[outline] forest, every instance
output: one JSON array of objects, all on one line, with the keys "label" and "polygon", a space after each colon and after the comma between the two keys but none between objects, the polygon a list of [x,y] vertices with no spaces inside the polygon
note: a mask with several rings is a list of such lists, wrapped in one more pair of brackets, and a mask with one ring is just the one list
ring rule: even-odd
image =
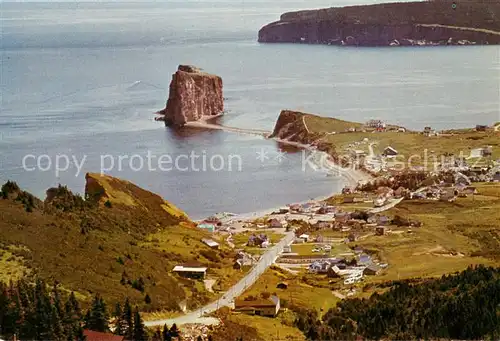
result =
[{"label": "forest", "polygon": [[0,282],[0,338],[12,339],[15,334],[17,339],[26,340],[81,341],[85,340],[84,329],[100,332],[111,333],[124,336],[126,340],[147,341],[168,341],[180,334],[175,324],[169,328],[165,325],[162,330],[158,329],[153,333],[149,332],[145,327],[137,306],[133,310],[128,299],[123,304],[117,303],[111,313],[101,295],[96,295],[87,311],[83,311],[73,291],[64,299],[64,292],[56,282],[50,289],[42,280],[38,279],[32,284],[22,279],[16,282],[11,282],[7,285]]},{"label": "forest", "polygon": [[482,266],[468,268],[460,273],[445,275],[438,279],[427,279],[415,284],[415,280],[391,282],[391,289],[381,294],[375,293],[368,299],[357,298],[344,300],[338,303],[336,307],[331,309],[319,320],[317,312],[304,310],[299,312],[295,324],[309,340],[354,340],[359,338],[376,339],[397,339],[401,340],[418,339],[457,339],[466,340],[477,339],[500,340],[500,269]]}]

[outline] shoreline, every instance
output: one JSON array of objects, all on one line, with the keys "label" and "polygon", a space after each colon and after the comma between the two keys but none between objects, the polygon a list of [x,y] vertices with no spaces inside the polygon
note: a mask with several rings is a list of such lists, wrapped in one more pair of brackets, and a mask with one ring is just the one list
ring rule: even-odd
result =
[{"label": "shoreline", "polygon": [[[325,152],[316,150],[316,148],[310,145],[278,138],[268,138],[272,133],[261,130],[247,129],[232,127],[228,127],[216,124],[208,123],[206,118],[198,121],[188,122],[187,127],[220,130],[245,134],[258,135],[262,136],[266,139],[304,149],[313,153],[318,153],[320,157],[325,158],[326,163],[321,166],[327,166],[328,170],[328,174],[334,173],[334,178],[342,178],[344,181],[344,186],[355,187],[360,183],[365,183],[371,180],[372,176],[362,171],[353,169],[346,169],[332,161],[330,155]],[[223,218],[222,220],[248,220],[266,216],[279,209],[282,205],[277,207],[237,214]],[[325,200],[332,196],[341,193],[336,191],[328,195],[297,202],[293,202],[297,204],[312,203],[317,203]],[[196,219],[195,222],[201,221],[204,219]]]}]

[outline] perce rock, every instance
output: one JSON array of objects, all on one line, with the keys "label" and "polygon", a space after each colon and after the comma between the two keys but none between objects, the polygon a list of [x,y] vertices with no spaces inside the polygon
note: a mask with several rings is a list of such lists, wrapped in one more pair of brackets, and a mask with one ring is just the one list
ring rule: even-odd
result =
[{"label": "perce rock", "polygon": [[193,66],[185,65],[179,65],[177,72],[172,77],[169,90],[169,97],[165,109],[158,112],[163,118],[166,126],[182,126],[191,121],[196,121],[203,118],[221,114],[224,110],[223,105],[223,85],[221,77],[203,72],[199,69]]}]

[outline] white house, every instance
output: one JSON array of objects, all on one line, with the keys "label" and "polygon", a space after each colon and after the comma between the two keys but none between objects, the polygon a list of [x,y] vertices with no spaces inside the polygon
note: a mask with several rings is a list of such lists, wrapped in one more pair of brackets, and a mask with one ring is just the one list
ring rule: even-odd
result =
[{"label": "white house", "polygon": [[310,236],[306,234],[303,234],[299,236],[299,238],[305,240],[303,241],[308,242],[310,237]]},{"label": "white house", "polygon": [[398,155],[398,151],[392,147],[389,146],[384,149],[383,154],[385,156],[394,156]]},{"label": "white house", "polygon": [[215,249],[219,248],[219,243],[218,243],[213,240],[204,238],[204,239],[201,240],[204,244],[210,247]]}]

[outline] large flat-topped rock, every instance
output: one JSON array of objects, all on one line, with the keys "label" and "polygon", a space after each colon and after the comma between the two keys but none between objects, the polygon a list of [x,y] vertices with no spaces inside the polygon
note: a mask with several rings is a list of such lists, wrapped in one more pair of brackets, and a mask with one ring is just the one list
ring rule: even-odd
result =
[{"label": "large flat-topped rock", "polygon": [[164,121],[167,126],[182,126],[191,121],[195,121],[217,115],[223,113],[223,86],[221,77],[204,72],[200,69],[194,66],[188,65],[179,65],[177,72],[172,77],[169,90],[169,97],[165,108],[158,113],[164,116]]}]

